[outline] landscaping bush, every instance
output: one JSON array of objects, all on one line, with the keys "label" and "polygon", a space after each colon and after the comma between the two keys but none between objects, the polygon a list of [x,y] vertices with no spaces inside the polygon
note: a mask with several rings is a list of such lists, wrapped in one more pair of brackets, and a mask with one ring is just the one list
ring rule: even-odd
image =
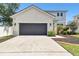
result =
[{"label": "landscaping bush", "polygon": [[66,35],[68,34],[68,31],[63,31],[63,34]]},{"label": "landscaping bush", "polygon": [[71,29],[68,28],[70,27],[64,27],[62,32],[60,32],[64,35],[71,35],[72,33]]},{"label": "landscaping bush", "polygon": [[63,31],[62,34],[65,35],[73,35],[78,33],[66,31]]},{"label": "landscaping bush", "polygon": [[76,32],[72,31],[71,30],[70,34],[73,35],[78,34]]},{"label": "landscaping bush", "polygon": [[48,34],[48,36],[55,36],[55,32],[51,31],[49,31]]}]

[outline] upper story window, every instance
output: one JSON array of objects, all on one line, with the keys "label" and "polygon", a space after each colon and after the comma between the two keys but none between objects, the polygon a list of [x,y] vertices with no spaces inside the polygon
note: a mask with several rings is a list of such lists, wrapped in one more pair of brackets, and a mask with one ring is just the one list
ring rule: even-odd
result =
[{"label": "upper story window", "polygon": [[63,15],[62,11],[61,13],[57,13],[57,16],[63,16]]},{"label": "upper story window", "polygon": [[57,13],[57,16],[59,16],[59,13]]},{"label": "upper story window", "polygon": [[63,13],[61,13],[61,16],[63,16]]}]

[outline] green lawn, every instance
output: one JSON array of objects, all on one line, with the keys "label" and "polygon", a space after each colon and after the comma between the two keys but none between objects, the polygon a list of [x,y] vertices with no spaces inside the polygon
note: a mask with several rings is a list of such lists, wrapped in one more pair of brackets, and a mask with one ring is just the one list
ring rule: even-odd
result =
[{"label": "green lawn", "polygon": [[61,46],[71,53],[71,54],[75,56],[79,56],[79,46],[77,45],[68,44],[66,43],[58,42]]},{"label": "green lawn", "polygon": [[79,40],[79,35],[71,35],[74,37],[78,40]]},{"label": "green lawn", "polygon": [[15,37],[13,35],[9,35],[9,36],[0,37],[0,43],[5,41],[9,39]]},{"label": "green lawn", "polygon": [[79,35],[73,35],[71,36],[78,37],[79,39]]}]

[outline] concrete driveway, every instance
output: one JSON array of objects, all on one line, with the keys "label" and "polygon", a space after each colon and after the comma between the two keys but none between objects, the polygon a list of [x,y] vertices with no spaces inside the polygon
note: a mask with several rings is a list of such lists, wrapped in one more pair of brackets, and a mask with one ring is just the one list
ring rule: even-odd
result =
[{"label": "concrete driveway", "polygon": [[63,48],[57,43],[53,40],[50,38],[46,36],[18,36],[16,37],[15,37],[11,39],[4,42],[0,43],[0,55],[49,55],[62,56],[73,56]]}]

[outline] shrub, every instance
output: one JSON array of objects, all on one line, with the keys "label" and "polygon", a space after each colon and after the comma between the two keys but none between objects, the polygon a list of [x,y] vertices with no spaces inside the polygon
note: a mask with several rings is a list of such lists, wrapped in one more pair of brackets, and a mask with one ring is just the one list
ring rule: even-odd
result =
[{"label": "shrub", "polygon": [[78,35],[79,35],[79,33],[77,32],[72,33]]},{"label": "shrub", "polygon": [[62,34],[66,35],[70,35],[77,34],[77,33],[70,31],[72,32],[67,31],[63,31]]},{"label": "shrub", "polygon": [[55,32],[51,31],[49,31],[48,34],[48,36],[55,36]]},{"label": "shrub", "polygon": [[70,34],[73,35],[78,34],[73,31],[71,31]]},{"label": "shrub", "polygon": [[62,34],[66,35],[68,33],[65,31],[64,30]]},{"label": "shrub", "polygon": [[65,35],[69,35],[76,34],[68,31],[63,31],[63,34]]},{"label": "shrub", "polygon": [[72,34],[71,30],[72,31],[69,27],[64,27],[62,32],[61,33],[65,35],[71,35]]}]

